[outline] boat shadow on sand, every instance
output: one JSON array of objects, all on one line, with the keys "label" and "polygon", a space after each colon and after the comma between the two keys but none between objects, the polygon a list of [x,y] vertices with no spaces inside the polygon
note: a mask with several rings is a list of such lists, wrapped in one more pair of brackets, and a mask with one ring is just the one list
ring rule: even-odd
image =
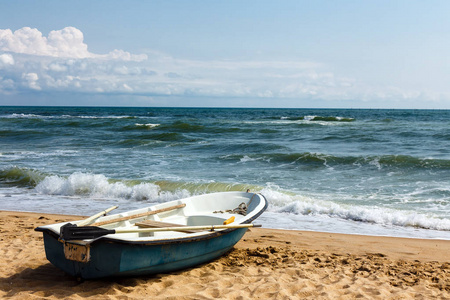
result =
[{"label": "boat shadow on sand", "polygon": [[[81,280],[67,274],[54,266],[50,262],[35,268],[26,268],[8,277],[0,278],[0,289],[5,293],[3,297],[8,298],[25,296],[28,295],[36,297],[52,297],[62,298],[74,295],[85,297],[97,295],[123,295],[132,292],[137,286],[144,285],[151,288],[159,288],[158,285],[163,285],[165,289],[170,286],[171,280],[164,280],[169,276],[177,276],[196,268],[192,268],[168,273],[135,277],[110,277],[101,279],[87,280]],[[202,268],[203,265],[196,266]]]}]

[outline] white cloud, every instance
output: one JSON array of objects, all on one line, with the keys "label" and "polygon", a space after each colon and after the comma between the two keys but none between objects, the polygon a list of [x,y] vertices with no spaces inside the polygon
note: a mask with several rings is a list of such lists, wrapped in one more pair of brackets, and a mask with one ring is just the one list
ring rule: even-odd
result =
[{"label": "white cloud", "polygon": [[117,74],[124,75],[128,75],[129,73],[129,71],[127,67],[123,65],[121,66],[119,66],[114,68],[114,72]]},{"label": "white cloud", "polygon": [[26,73],[22,74],[22,77],[24,80],[25,85],[29,88],[35,90],[41,90],[41,88],[37,82],[39,78],[37,74],[35,73]]},{"label": "white cloud", "polygon": [[87,45],[83,43],[83,33],[74,27],[67,27],[62,30],[50,32],[48,38],[42,36],[42,33],[37,29],[28,27],[24,27],[13,32],[9,29],[4,30],[0,30],[0,50],[10,52],[34,55],[61,57],[65,57],[82,58],[91,57],[91,54],[87,50]]},{"label": "white cloud", "polygon": [[132,92],[133,90],[131,87],[126,84],[123,84],[122,86],[124,90],[129,91],[127,92]]},{"label": "white cloud", "polygon": [[26,27],[13,32],[8,29],[0,31],[0,93],[11,93],[22,89],[45,92],[77,92],[97,94],[106,93],[152,95],[159,95],[260,98],[269,99],[300,99],[336,101],[400,101],[421,100],[441,102],[449,100],[449,94],[426,91],[407,90],[392,86],[376,86],[348,76],[343,76],[326,65],[319,62],[305,61],[282,61],[196,60],[178,59],[163,53],[150,51],[142,55],[135,55],[122,50],[114,50],[106,54],[94,54],[88,51],[88,47],[83,40],[83,33],[74,27],[70,27],[50,32],[46,38],[38,30]]},{"label": "white cloud", "polygon": [[49,70],[57,72],[66,72],[68,70],[67,66],[57,63],[51,63],[48,67]]},{"label": "white cloud", "polygon": [[93,57],[93,54],[88,52],[88,47],[83,41],[84,37],[81,31],[73,27],[67,27],[63,29],[55,31],[51,31],[48,36],[48,41],[47,45],[49,49],[54,50],[55,55],[49,55],[52,56],[63,57],[82,58],[86,58]]},{"label": "white cloud", "polygon": [[5,93],[6,92],[7,94],[10,90],[14,89],[15,83],[12,79],[5,79],[2,77],[0,77],[0,91]]},{"label": "white cloud", "polygon": [[138,55],[134,55],[122,50],[114,50],[107,54],[95,54],[88,51],[88,46],[84,42],[84,35],[80,30],[74,27],[65,27],[64,29],[51,31],[46,38],[37,28],[24,27],[13,32],[9,29],[0,30],[0,51],[10,52],[24,54],[65,58],[74,58],[78,59],[87,58],[98,58],[129,61],[143,61],[148,57],[144,54]]},{"label": "white cloud", "polygon": [[143,61],[147,59],[147,55],[146,54],[142,54],[136,55],[122,50],[118,50],[116,49],[111,52],[105,55],[99,55],[96,57],[101,57],[107,59],[114,59],[126,61]]},{"label": "white cloud", "polygon": [[1,54],[0,57],[0,68],[10,65],[14,65],[14,59],[12,55],[8,54]]}]

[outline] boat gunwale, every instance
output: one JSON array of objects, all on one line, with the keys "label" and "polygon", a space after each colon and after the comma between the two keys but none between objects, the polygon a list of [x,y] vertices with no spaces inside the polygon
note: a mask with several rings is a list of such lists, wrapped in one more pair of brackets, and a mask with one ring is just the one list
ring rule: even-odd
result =
[{"label": "boat gunwale", "polygon": [[[210,239],[218,237],[239,229],[244,229],[242,228],[233,228],[221,230],[217,230],[200,235],[192,236],[188,236],[177,238],[169,239],[171,238],[138,241],[134,240],[128,240],[112,238],[105,236],[94,239],[75,242],[76,241],[68,241],[60,240],[60,236],[51,229],[47,228],[37,227],[35,231],[46,233],[64,243],[69,243],[85,245],[92,245],[100,242],[104,242],[116,244],[141,245],[161,245],[174,244],[188,242],[192,242]],[[249,224],[257,218],[267,209],[268,205],[268,201],[262,194],[258,193],[264,200],[265,204],[256,214],[240,223],[238,224]]]}]

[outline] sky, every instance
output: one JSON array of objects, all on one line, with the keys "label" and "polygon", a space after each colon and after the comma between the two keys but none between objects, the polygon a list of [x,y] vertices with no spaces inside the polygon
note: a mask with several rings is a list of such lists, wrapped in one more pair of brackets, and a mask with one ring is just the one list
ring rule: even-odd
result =
[{"label": "sky", "polygon": [[342,0],[214,1],[180,0],[162,1],[92,1],[17,0],[0,2],[0,105],[124,106],[207,107],[369,108],[450,109],[450,1],[387,0],[347,1]]}]

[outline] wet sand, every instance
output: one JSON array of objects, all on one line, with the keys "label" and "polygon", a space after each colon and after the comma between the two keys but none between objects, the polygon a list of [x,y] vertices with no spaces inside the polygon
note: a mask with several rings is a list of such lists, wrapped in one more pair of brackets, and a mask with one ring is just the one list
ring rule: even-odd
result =
[{"label": "wet sand", "polygon": [[256,228],[249,231],[233,250],[219,259],[192,269],[153,276],[133,278],[115,278],[78,282],[49,263],[45,257],[42,234],[34,231],[35,227],[51,223],[80,219],[80,217],[61,215],[0,211],[0,297],[16,299],[209,299],[217,298],[228,299],[353,299],[357,298],[376,299],[450,299],[450,240],[428,240],[365,236]]}]

